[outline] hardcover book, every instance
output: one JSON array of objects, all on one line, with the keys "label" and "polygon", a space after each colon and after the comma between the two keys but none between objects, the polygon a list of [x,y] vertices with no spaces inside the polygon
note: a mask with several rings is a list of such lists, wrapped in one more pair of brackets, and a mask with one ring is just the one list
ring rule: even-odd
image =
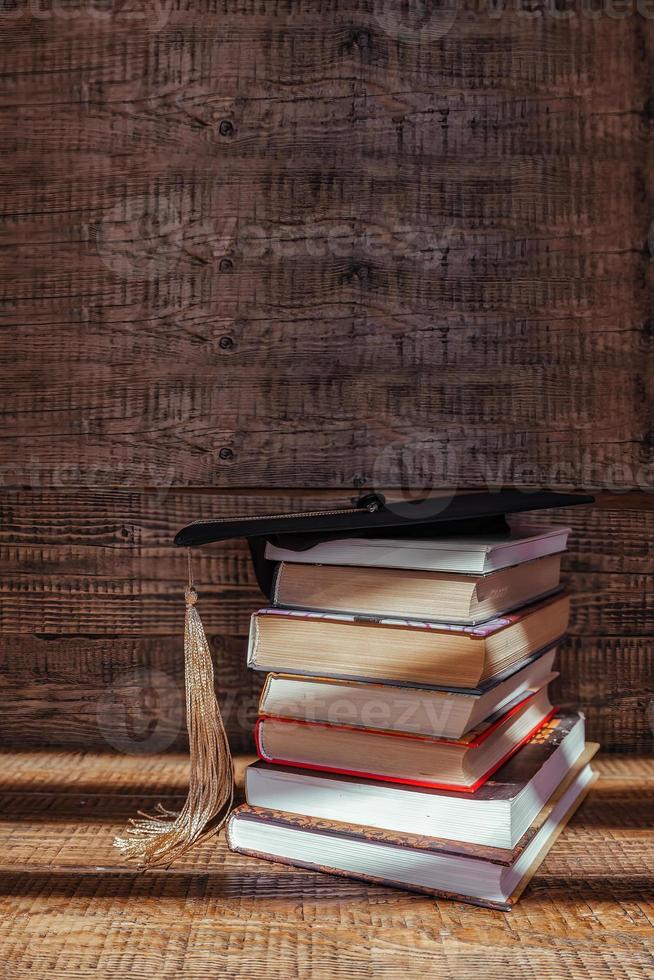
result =
[{"label": "hardcover book", "polygon": [[385,831],[379,829],[247,806],[237,809],[230,818],[227,829],[228,844],[232,850],[268,860],[469,902],[503,910],[511,908],[596,778],[588,763],[580,769],[575,767],[543,808],[536,821],[512,851],[468,845],[457,845],[451,841]]},{"label": "hardcover book", "polygon": [[513,669],[522,661],[559,640],[568,628],[569,596],[563,594],[477,626],[471,626],[269,608],[261,609],[251,617],[248,663],[253,669],[359,680],[374,680],[412,684],[473,688],[501,673]]},{"label": "hardcover book", "polygon": [[559,588],[561,555],[556,553],[524,564],[476,575],[378,567],[356,567],[332,565],[318,565],[283,562],[278,566],[273,585],[273,606],[360,614],[372,616],[441,620],[451,623],[475,624],[505,613],[553,593]]},{"label": "hardcover book", "polygon": [[511,526],[505,525],[491,533],[465,533],[465,528],[455,529],[446,537],[432,536],[421,538],[404,533],[401,537],[389,536],[371,536],[319,541],[313,544],[304,540],[286,540],[284,544],[270,543],[266,546],[265,555],[268,560],[343,565],[420,569],[435,571],[450,571],[475,574],[485,573],[560,552],[565,551],[569,529],[560,527],[545,529],[518,524]]},{"label": "hardcover book", "polygon": [[457,739],[492,715],[507,709],[530,692],[534,692],[558,676],[552,669],[558,647],[552,647],[508,676],[493,682],[483,691],[471,691],[352,681],[285,674],[268,674],[259,703],[259,715],[356,727],[372,730],[391,731]]},{"label": "hardcover book", "polygon": [[553,715],[546,687],[529,695],[502,715],[490,719],[457,740],[379,731],[267,717],[257,720],[255,739],[259,756],[266,761],[298,767],[343,773],[387,781],[472,792],[480,786]]}]

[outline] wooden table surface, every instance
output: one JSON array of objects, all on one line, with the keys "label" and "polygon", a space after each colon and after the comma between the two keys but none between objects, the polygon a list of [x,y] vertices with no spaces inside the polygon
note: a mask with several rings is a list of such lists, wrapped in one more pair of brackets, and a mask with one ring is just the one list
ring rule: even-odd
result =
[{"label": "wooden table surface", "polygon": [[129,870],[111,844],[113,836],[138,809],[161,800],[173,805],[183,795],[186,760],[183,755],[148,757],[38,751],[5,753],[0,778],[0,948],[4,978],[190,978],[255,977],[278,978],[449,977],[548,978],[653,978],[654,967],[654,758],[606,756],[596,762],[602,777],[543,865],[512,913],[490,911],[254,860],[229,853],[222,837],[203,842],[173,868],[142,875]]}]

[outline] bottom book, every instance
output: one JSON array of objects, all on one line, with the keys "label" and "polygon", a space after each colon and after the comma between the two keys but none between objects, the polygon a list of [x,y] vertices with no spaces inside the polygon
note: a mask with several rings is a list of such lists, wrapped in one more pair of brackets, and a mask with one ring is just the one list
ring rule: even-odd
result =
[{"label": "bottom book", "polygon": [[244,805],[233,812],[226,829],[230,850],[267,860],[425,893],[507,911],[513,906],[564,827],[586,795],[596,777],[589,763],[598,749],[595,743],[587,743],[586,750],[573,766],[516,846],[512,850],[404,834]]}]

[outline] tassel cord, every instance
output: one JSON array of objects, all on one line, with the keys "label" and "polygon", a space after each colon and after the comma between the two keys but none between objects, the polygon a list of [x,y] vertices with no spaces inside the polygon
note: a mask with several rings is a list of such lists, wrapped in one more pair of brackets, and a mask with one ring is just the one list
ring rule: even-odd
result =
[{"label": "tassel cord", "polygon": [[132,819],[125,836],[113,841],[126,858],[138,861],[142,869],[169,864],[183,853],[204,834],[210,836],[218,832],[224,824],[233,804],[234,782],[233,763],[225,730],[214,688],[214,672],[209,647],[199,614],[196,608],[197,594],[193,584],[191,560],[189,549],[189,585],[185,592],[186,610],[184,639],[186,710],[190,755],[189,791],[185,804],[178,813],[167,810],[159,803],[156,815],[139,814],[139,819]]}]

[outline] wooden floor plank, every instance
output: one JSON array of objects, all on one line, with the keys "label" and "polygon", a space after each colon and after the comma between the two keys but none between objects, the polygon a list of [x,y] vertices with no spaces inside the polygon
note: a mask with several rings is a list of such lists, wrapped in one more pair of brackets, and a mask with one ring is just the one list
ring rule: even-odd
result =
[{"label": "wooden floor plank", "polygon": [[549,978],[649,980],[654,969],[654,838],[650,829],[654,797],[654,758],[602,756],[596,764],[602,778],[565,832],[510,915],[267,863],[228,853],[222,837],[205,841],[171,868],[143,875],[130,870],[113,850],[111,840],[137,806],[160,798],[172,803],[183,793],[187,763],[183,755],[152,756],[148,759],[44,750],[3,755],[0,780],[0,949],[11,980],[30,977],[122,979],[236,977],[296,978],[431,977],[455,978],[468,976]]}]

